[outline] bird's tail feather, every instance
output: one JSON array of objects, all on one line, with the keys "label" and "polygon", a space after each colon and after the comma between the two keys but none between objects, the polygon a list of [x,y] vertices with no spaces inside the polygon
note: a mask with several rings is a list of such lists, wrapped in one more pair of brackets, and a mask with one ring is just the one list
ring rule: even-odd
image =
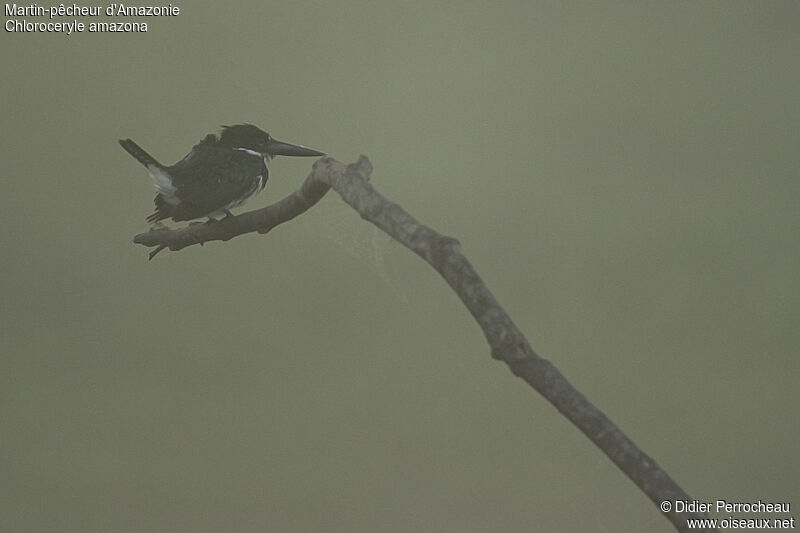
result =
[{"label": "bird's tail feather", "polygon": [[156,207],[154,213],[145,218],[146,221],[152,223],[156,223],[162,220],[167,219],[173,216],[173,206],[168,203],[159,193],[154,200]]},{"label": "bird's tail feather", "polygon": [[142,164],[147,167],[153,165],[159,168],[163,168],[163,166],[149,154],[131,139],[120,139],[118,142],[126,151]]}]

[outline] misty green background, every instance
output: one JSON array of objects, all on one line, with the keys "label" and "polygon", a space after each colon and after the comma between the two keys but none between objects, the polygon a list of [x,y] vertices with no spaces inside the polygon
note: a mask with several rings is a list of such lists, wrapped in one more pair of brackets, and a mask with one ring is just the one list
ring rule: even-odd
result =
[{"label": "misty green background", "polygon": [[[2,34],[2,221],[0,345],[0,530],[11,532],[366,532],[673,531],[654,506],[581,434],[490,354],[479,329],[436,272],[353,214],[332,194],[304,216],[269,233],[160,254],[152,263],[131,237],[146,230],[154,192],[146,171],[115,142],[130,136],[163,162],[172,164],[218,125],[253,121],[279,139],[313,147],[347,163],[366,153],[375,166],[373,184],[425,223],[462,241],[464,252],[532,343],[698,500],[788,501],[800,507],[797,410],[800,336],[800,150],[800,4],[796,2],[300,2],[259,3],[181,2],[178,18],[150,18],[148,34]],[[262,207],[293,191],[311,168],[308,159],[278,158],[267,189],[246,208]]]}]

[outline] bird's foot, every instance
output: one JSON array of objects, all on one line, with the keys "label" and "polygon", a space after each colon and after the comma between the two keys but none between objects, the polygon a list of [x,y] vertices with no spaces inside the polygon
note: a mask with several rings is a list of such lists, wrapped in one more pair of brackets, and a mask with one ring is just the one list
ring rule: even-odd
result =
[{"label": "bird's foot", "polygon": [[207,224],[212,223],[222,222],[223,221],[234,216],[229,209],[225,209],[221,212],[224,214],[223,218],[219,219],[212,217],[213,216],[208,216],[208,221],[206,222]]}]

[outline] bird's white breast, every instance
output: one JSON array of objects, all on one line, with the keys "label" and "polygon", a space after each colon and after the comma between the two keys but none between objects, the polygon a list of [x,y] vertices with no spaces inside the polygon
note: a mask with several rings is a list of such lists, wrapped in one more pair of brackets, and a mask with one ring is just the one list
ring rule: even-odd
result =
[{"label": "bird's white breast", "polygon": [[235,200],[227,205],[226,208],[229,209],[240,206],[244,204],[263,190],[266,181],[263,175],[257,175],[254,181],[252,188],[244,195],[239,199]]}]

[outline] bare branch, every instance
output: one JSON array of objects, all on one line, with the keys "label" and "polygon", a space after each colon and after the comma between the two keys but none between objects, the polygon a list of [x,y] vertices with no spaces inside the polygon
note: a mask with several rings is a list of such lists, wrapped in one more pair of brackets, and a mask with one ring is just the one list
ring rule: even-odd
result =
[{"label": "bare branch", "polygon": [[[703,519],[705,515],[694,513],[676,513],[673,506],[676,500],[692,501],[691,497],[661,468],[615,425],[607,416],[584,397],[558,370],[552,363],[536,354],[525,337],[485,285],[465,256],[461,252],[459,242],[453,238],[442,235],[415,219],[397,204],[389,201],[375,190],[368,182],[372,167],[367,158],[362,155],[358,162],[348,166],[329,158],[319,160],[299,191],[271,206],[210,224],[199,224],[180,230],[156,230],[136,236],[135,242],[149,246],[159,246],[177,250],[189,245],[212,240],[225,240],[250,231],[265,233],[274,226],[291,219],[306,210],[332,188],[365,219],[372,223],[417,254],[437,270],[466,306],[483,331],[491,350],[492,357],[506,363],[514,375],[520,377],[549,401],[596,445],[657,505],[666,500],[673,504],[672,510],[662,514],[680,531],[689,531],[687,519]],[[693,531],[718,531],[714,529],[693,529]]]}]

